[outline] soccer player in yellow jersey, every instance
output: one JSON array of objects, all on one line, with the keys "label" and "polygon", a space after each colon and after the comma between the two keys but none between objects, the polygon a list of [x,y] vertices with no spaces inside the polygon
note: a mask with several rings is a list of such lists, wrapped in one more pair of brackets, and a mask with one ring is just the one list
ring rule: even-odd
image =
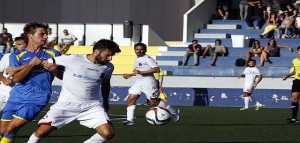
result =
[{"label": "soccer player in yellow jersey", "polygon": [[287,123],[297,123],[300,121],[297,119],[297,115],[299,107],[300,89],[300,46],[298,47],[297,48],[297,58],[293,59],[293,62],[292,60],[294,70],[289,74],[283,77],[283,80],[285,80],[289,77],[295,75],[295,80],[294,78],[293,83],[291,93],[292,94],[291,101],[292,117],[287,119],[288,120]]}]

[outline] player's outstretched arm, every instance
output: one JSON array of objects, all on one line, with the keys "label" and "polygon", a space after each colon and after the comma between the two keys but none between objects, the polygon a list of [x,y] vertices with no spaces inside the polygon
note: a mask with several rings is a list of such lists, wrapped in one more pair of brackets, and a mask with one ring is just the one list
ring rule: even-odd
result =
[{"label": "player's outstretched arm", "polygon": [[139,74],[143,75],[150,74],[158,73],[160,71],[159,67],[155,67],[149,70],[145,71],[143,71],[135,70],[135,74]]},{"label": "player's outstretched arm", "polygon": [[42,63],[43,67],[47,70],[51,72],[58,78],[62,80],[63,78],[63,72],[59,70],[57,65],[50,63],[47,62],[47,60],[44,60]]}]

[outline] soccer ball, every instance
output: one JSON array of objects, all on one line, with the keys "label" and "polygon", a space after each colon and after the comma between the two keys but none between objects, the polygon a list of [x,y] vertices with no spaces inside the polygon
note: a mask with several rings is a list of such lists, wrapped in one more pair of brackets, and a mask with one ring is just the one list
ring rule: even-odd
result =
[{"label": "soccer ball", "polygon": [[146,115],[146,119],[150,124],[155,125],[163,125],[167,123],[171,120],[171,116],[172,116],[169,110],[166,109],[161,107],[153,107],[151,108],[147,111],[145,117]]}]

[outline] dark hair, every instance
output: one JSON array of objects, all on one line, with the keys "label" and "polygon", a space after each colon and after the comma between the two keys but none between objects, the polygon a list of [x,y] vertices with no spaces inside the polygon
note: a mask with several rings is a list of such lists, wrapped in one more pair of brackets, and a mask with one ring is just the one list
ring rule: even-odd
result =
[{"label": "dark hair", "polygon": [[270,38],[267,44],[269,47],[270,45],[270,41],[273,40],[274,42],[273,43],[274,47],[277,47],[277,43],[275,39],[274,38]]},{"label": "dark hair", "polygon": [[36,29],[41,28],[48,29],[48,25],[47,23],[43,23],[34,22],[26,24],[24,28],[23,27],[23,31],[25,36],[25,40],[27,44],[28,43],[28,39],[27,35],[30,34],[34,34]]},{"label": "dark hair", "polygon": [[142,43],[136,43],[134,46],[134,50],[137,46],[141,46],[142,47],[147,51],[147,47],[146,44]]},{"label": "dark hair", "polygon": [[[255,66],[256,64],[256,60],[252,59],[251,60],[250,58],[248,63],[251,61],[255,62],[254,63]],[[247,66],[248,66],[248,65],[247,64]]]},{"label": "dark hair", "polygon": [[21,40],[25,41],[25,37],[21,36],[20,37],[16,37],[15,40],[16,41]]},{"label": "dark hair", "polygon": [[7,28],[3,28],[2,30],[6,30],[7,32]]},{"label": "dark hair", "polygon": [[93,47],[93,52],[97,49],[102,50],[107,49],[113,53],[113,55],[116,53],[122,52],[121,51],[118,44],[111,40],[106,39],[102,39],[98,41],[97,42]]},{"label": "dark hair", "polygon": [[253,45],[252,43],[252,48],[256,47],[255,46],[255,42],[259,43],[260,46],[260,41],[258,40],[254,40]]},{"label": "dark hair", "polygon": [[216,39],[215,42],[219,41],[221,45],[222,41],[221,39]]},{"label": "dark hair", "polygon": [[198,40],[192,40],[192,44],[193,42],[197,42],[198,44]]},{"label": "dark hair", "polygon": [[300,48],[300,46],[298,46],[297,48],[297,52]]}]

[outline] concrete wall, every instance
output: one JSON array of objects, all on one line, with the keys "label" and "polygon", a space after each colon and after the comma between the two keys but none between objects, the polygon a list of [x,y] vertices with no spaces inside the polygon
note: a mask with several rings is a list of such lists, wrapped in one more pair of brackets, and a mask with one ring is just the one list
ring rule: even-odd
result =
[{"label": "concrete wall", "polygon": [[33,21],[41,21],[51,23],[71,23],[75,24],[82,23],[109,23],[122,23],[126,20],[132,20],[138,24],[149,25],[164,41],[177,40],[181,40],[182,36],[183,14],[194,5],[194,0],[0,0],[0,22],[17,23],[25,23]]}]

